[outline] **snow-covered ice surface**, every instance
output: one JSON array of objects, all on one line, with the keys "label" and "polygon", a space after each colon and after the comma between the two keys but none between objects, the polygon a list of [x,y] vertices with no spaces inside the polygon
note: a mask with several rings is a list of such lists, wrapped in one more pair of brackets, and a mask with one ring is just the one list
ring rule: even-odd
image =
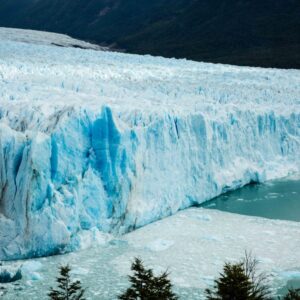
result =
[{"label": "snow-covered ice surface", "polygon": [[[258,182],[286,175],[300,170],[300,71],[251,68],[209,64],[186,61],[62,47],[21,42],[24,36],[21,30],[7,35],[5,29],[0,29],[0,164],[0,259],[5,260],[32,257],[75,250],[97,241],[101,243],[110,238],[106,233],[123,233],[173,214],[179,210],[201,203],[231,189],[240,187],[252,181]],[[169,240],[150,243],[147,248],[163,250],[173,244]],[[207,235],[202,241],[216,240],[221,237]]]},{"label": "snow-covered ice surface", "polygon": [[48,32],[30,30],[26,30],[14,28],[0,28],[0,41],[7,40],[32,44],[41,45],[50,45],[64,47],[72,47],[85,49],[102,50],[108,50],[108,48],[97,45],[72,38],[66,35]]},{"label": "snow-covered ice surface", "polygon": [[192,208],[165,219],[146,226],[112,241],[106,245],[70,254],[27,261],[26,273],[17,285],[6,285],[6,295],[3,300],[22,299],[44,299],[50,286],[55,286],[58,265],[69,263],[73,269],[73,276],[80,279],[82,283],[87,288],[87,298],[93,300],[114,300],[128,285],[126,275],[130,274],[130,264],[134,257],[139,257],[143,259],[146,266],[154,268],[155,274],[169,269],[170,277],[175,286],[174,290],[178,293],[181,299],[191,300],[202,299],[204,289],[211,285],[221,270],[225,261],[235,262],[244,256],[244,251],[249,250],[259,261],[259,269],[269,274],[273,287],[278,289],[285,284],[288,279],[295,278],[300,279],[300,259],[299,255],[300,243],[300,222],[278,221],[238,215],[198,208]]}]

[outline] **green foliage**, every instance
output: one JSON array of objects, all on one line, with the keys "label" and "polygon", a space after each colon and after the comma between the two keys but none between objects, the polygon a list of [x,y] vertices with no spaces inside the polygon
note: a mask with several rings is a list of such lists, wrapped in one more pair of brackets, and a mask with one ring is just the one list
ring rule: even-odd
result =
[{"label": "green foliage", "polygon": [[288,294],[284,297],[284,300],[300,300],[300,289],[289,289],[289,290]]},{"label": "green foliage", "polygon": [[145,269],[143,263],[140,259],[136,258],[132,264],[131,269],[134,273],[133,276],[129,276],[129,280],[131,283],[131,285],[124,294],[120,295],[119,298],[121,300],[175,300],[179,298],[172,292],[172,285],[168,277],[168,273],[166,272],[156,277],[151,269]]},{"label": "green foliage", "polygon": [[56,280],[58,284],[58,289],[55,289],[51,288],[49,293],[48,295],[51,300],[85,300],[84,295],[85,290],[81,287],[81,284],[79,280],[72,282],[71,280],[70,273],[71,269],[68,265],[66,266],[61,266],[60,269],[60,275]]},{"label": "green foliage", "polygon": [[213,290],[207,289],[206,291],[207,299],[210,300],[265,300],[270,299],[270,292],[268,287],[265,283],[267,278],[264,274],[256,275],[257,260],[253,259],[250,255],[246,253],[245,259],[237,264],[226,263],[221,274],[219,279],[215,280],[215,284]]},{"label": "green foliage", "polygon": [[206,298],[212,300],[225,299],[250,299],[251,292],[252,286],[251,282],[245,273],[242,264],[238,264],[232,265],[227,263],[224,267],[223,272],[218,280],[215,281],[216,285],[216,291],[213,292],[208,289],[207,292],[208,297]]}]

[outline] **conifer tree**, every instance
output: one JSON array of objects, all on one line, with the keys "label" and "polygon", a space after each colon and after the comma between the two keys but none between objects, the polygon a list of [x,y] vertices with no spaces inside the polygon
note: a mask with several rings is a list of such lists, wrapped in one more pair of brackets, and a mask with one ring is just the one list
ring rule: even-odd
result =
[{"label": "conifer tree", "polygon": [[58,284],[58,289],[55,289],[51,288],[49,293],[48,295],[51,300],[85,300],[84,295],[85,290],[81,287],[81,284],[79,280],[72,282],[71,280],[70,273],[71,269],[68,265],[66,266],[61,266],[60,269],[60,275],[56,280]]},{"label": "conifer tree", "polygon": [[208,300],[267,300],[271,299],[269,289],[265,282],[267,278],[264,274],[256,275],[257,260],[251,258],[251,254],[246,254],[245,259],[241,262],[236,264],[226,263],[221,274],[219,279],[215,280],[215,284],[213,290],[209,289],[206,290],[206,295]]},{"label": "conifer tree", "polygon": [[288,293],[284,298],[284,300],[300,300],[300,289],[289,289]]},{"label": "conifer tree", "polygon": [[143,265],[143,263],[140,259],[136,258],[132,264],[131,269],[133,271],[133,275],[128,277],[131,285],[124,294],[120,295],[119,298],[121,300],[177,300],[178,298],[172,291],[172,285],[168,277],[169,273],[165,272],[159,276],[154,276],[152,269],[146,269]]}]

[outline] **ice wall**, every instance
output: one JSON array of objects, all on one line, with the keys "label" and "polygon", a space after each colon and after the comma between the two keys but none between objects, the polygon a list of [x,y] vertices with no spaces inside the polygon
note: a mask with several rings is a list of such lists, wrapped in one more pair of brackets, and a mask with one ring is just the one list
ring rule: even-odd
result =
[{"label": "ice wall", "polygon": [[[133,115],[130,124],[115,116],[109,107],[103,107],[99,113],[78,109],[68,109],[60,110],[42,121],[47,124],[52,118],[56,120],[53,128],[44,131],[26,130],[26,123],[23,131],[18,131],[1,122],[0,129],[0,215],[1,259],[10,259],[52,254],[57,252],[73,250],[81,246],[81,231],[89,231],[94,236],[98,231],[120,233],[139,227],[216,196],[225,191],[239,187],[252,181],[257,182],[273,177],[285,175],[299,167],[300,139],[300,114],[291,113],[289,117],[277,116],[273,113],[260,114],[236,111],[221,118],[208,119],[201,113],[182,116],[165,114],[152,116],[151,122],[144,124]],[[34,118],[39,119],[44,117],[35,111]]]},{"label": "ice wall", "polygon": [[0,43],[0,260],[5,260],[47,255],[75,250],[103,238],[103,233],[123,233],[175,213],[179,210],[201,203],[229,190],[240,187],[250,182],[258,182],[300,171],[300,71],[269,70],[216,65],[138,56],[31,45],[8,41]]}]

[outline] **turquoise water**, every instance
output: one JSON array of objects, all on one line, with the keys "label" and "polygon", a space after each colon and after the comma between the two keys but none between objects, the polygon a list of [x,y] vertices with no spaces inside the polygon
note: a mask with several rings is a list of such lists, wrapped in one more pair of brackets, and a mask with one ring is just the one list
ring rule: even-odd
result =
[{"label": "turquoise water", "polygon": [[229,192],[214,199],[202,205],[202,207],[216,209],[223,211],[245,215],[262,217],[266,218],[296,221],[300,222],[300,179],[294,180],[288,179],[290,180],[277,180],[262,184],[252,184],[235,191]]},{"label": "turquoise water", "polygon": [[283,296],[287,294],[289,289],[300,289],[300,279],[292,279],[287,282],[286,286],[282,287],[278,292],[278,296],[279,295]]},{"label": "turquoise water", "polygon": [[[262,217],[272,219],[287,220],[300,222],[300,179],[286,179],[284,180],[276,180],[262,184],[252,184],[235,191],[229,192],[214,199],[200,206],[207,208],[245,215]],[[296,278],[289,280],[285,286],[278,290],[278,295],[284,296],[288,291],[289,288],[300,288],[300,278]]]}]

